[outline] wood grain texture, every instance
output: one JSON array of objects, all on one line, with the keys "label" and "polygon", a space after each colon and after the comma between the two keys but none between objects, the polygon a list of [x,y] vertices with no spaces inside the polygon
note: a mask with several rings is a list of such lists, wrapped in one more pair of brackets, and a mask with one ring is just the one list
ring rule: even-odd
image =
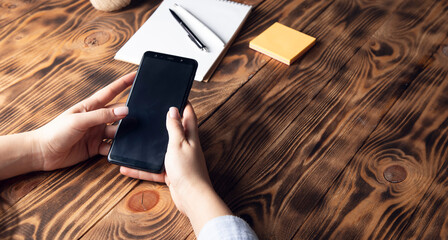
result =
[{"label": "wood grain texture", "polygon": [[[373,133],[369,137],[339,178],[318,205],[317,209],[309,216],[307,221],[296,234],[295,239],[320,239],[339,238],[343,237],[361,239],[399,239],[403,230],[411,220],[419,225],[414,228],[423,231],[431,220],[417,221],[427,213],[415,214],[414,212],[426,192],[437,174],[447,162],[447,146],[446,141],[448,106],[440,103],[446,100],[448,72],[448,67],[445,63],[447,57],[441,56],[440,49],[437,54],[428,58],[424,70],[414,79],[410,83],[402,95],[384,117]],[[407,174],[402,181],[396,183],[388,181],[385,174],[391,166],[400,166]],[[430,231],[433,235],[441,232],[440,231]],[[442,218],[448,216],[440,211]],[[415,239],[425,239],[421,235]],[[433,9],[444,9],[439,6]],[[408,239],[412,236],[405,236],[404,239]],[[436,239],[431,236],[427,239]],[[435,20],[438,15],[434,14]]]},{"label": "wood grain texture", "polygon": [[147,182],[143,182],[131,191],[127,196],[90,231],[81,239],[184,239],[188,237],[193,230],[192,229],[188,219],[179,212],[172,201],[168,187],[165,185]]},{"label": "wood grain texture", "polygon": [[[97,78],[97,73],[103,66],[98,64],[105,61],[112,61],[113,54],[135,31],[147,18],[157,3],[153,1],[130,7],[126,10],[119,13],[105,13],[94,10],[88,1],[79,2],[67,1],[49,1],[1,30],[0,45],[3,56],[0,67],[0,121],[9,123],[2,126],[1,134],[19,132],[34,129],[44,124],[69,107],[83,99],[120,76],[137,68],[128,64],[118,63],[113,65],[118,67],[114,69],[107,68],[102,71],[107,73]],[[27,185],[27,190],[32,188]],[[36,97],[42,100],[36,101]],[[23,191],[17,189],[13,191]]]},{"label": "wood grain texture", "polygon": [[[291,21],[292,19],[296,19],[296,23],[295,27],[304,26],[313,21],[321,16],[322,12],[328,8],[331,3],[325,2],[320,2],[316,3],[310,1],[305,3],[303,2],[286,2],[288,3],[269,1],[265,1],[258,7],[263,11],[273,11],[271,10],[266,10],[272,8],[279,9],[279,3],[282,8],[280,9],[288,9],[287,14],[283,13],[279,15],[286,15],[282,19],[286,21]],[[243,114],[239,114],[232,113],[228,115],[220,109],[218,113],[214,113],[213,118],[217,116],[220,120],[218,124],[219,125],[219,131],[227,131],[229,134],[229,129],[225,127],[231,127],[235,126],[243,121],[247,118],[248,114],[243,112],[246,110],[246,106],[250,106],[251,102],[247,102],[253,99],[245,97],[251,94],[243,94],[243,99],[239,99],[242,100],[238,102],[238,108],[237,112]],[[321,38],[328,37],[328,41],[323,45],[328,47],[332,42],[330,41],[336,41],[338,47],[344,48],[353,55],[356,50],[354,47],[350,52],[349,48],[354,46],[345,45],[340,38],[347,40],[349,39],[352,40],[352,36],[342,35],[343,36],[338,35],[337,27],[334,26],[337,24],[331,24],[333,21],[332,16],[324,16],[322,25],[327,27],[323,31],[325,35],[319,36],[319,31],[315,33]],[[264,80],[269,79],[273,79],[268,81],[267,80],[268,88],[273,87],[278,84],[275,78],[268,73],[273,69],[269,69],[265,71],[262,69],[260,73],[262,77],[259,78]],[[371,31],[372,34],[376,29],[375,27],[379,27],[381,22],[377,23],[374,22],[371,23],[361,22],[360,25],[354,25],[353,28],[358,29],[364,28]],[[308,5],[310,15],[298,15],[303,12],[295,12],[293,15],[290,11],[290,9],[295,9],[300,8],[304,4]],[[114,219],[105,218],[99,222],[91,231],[96,231],[101,232],[101,230],[96,228],[102,228],[105,224],[106,226],[110,225],[102,222],[107,221],[113,222],[116,220]],[[374,9],[370,11],[359,17],[375,18],[379,13],[380,19],[385,16]],[[201,111],[195,104],[194,92],[192,92],[192,96],[193,104],[200,117],[200,121],[205,111]],[[201,138],[202,142],[212,142],[221,139],[220,133],[216,134],[213,134],[212,137],[217,137],[214,139],[205,139],[205,140]],[[262,93],[266,92],[266,89],[259,89],[259,85],[251,85],[251,91],[255,92]],[[275,74],[286,69],[286,66],[279,64],[274,64],[276,68]],[[210,82],[205,84],[211,88],[221,90],[214,85],[213,86],[214,79],[212,78]],[[209,98],[208,92],[206,96],[208,101],[203,103],[209,104],[214,104],[217,102]],[[362,45],[363,41],[362,40],[366,41],[367,40],[359,37],[353,41]],[[210,152],[210,154],[217,153],[216,149],[210,149],[204,148],[205,152]],[[325,66],[326,69],[332,69],[330,70],[334,75],[337,71],[337,67],[328,68],[328,66]],[[308,58],[313,60],[307,63],[305,69],[309,67],[314,61],[315,56]],[[231,120],[239,119],[234,122],[228,122],[230,115],[235,115],[236,117]],[[343,33],[344,26],[340,26],[339,33]],[[198,88],[198,84],[196,82],[193,87],[193,91]],[[238,144],[239,140],[235,139],[231,139],[236,142],[234,144],[232,141],[231,145]],[[234,167],[233,171],[237,171],[239,174],[238,166],[232,166]],[[272,129],[278,129],[275,127],[276,123],[272,123]],[[235,73],[234,72],[235,76],[240,76],[241,73]],[[333,8],[329,13],[335,14]],[[288,78],[289,83],[285,83],[284,87],[291,83]],[[218,79],[225,79],[222,75]],[[222,181],[225,182],[229,181],[229,178]],[[367,32],[363,37],[368,37]],[[230,84],[235,80],[230,79]],[[115,224],[118,225],[125,225],[124,221],[122,224]],[[350,55],[347,55],[347,61],[350,57]],[[309,99],[311,99],[313,95],[309,95]],[[232,159],[229,158],[224,161],[229,161]],[[316,88],[313,90],[317,91],[320,89]],[[329,72],[326,72],[321,74],[324,75]],[[199,131],[202,131],[202,125]],[[374,26],[368,25],[373,23]],[[226,95],[221,92],[222,96]],[[237,69],[242,69],[238,64],[239,68]],[[205,95],[203,91],[201,95]],[[254,103],[254,105],[258,105],[258,103]],[[217,74],[220,74],[219,69]],[[322,85],[326,82],[321,82]],[[225,68],[228,66],[224,64]],[[242,90],[240,89],[237,94]],[[283,6],[280,4],[286,4]],[[341,16],[342,19],[345,16]],[[336,55],[332,56],[336,58]],[[310,73],[313,70],[309,70]],[[252,148],[250,151],[254,151]],[[215,174],[212,170],[212,174]],[[243,71],[245,70],[243,66]],[[226,117],[221,117],[224,115]],[[231,177],[227,175],[226,177]],[[340,62],[343,64],[343,61]],[[268,144],[268,141],[265,142]],[[221,154],[221,151],[218,152]],[[334,35],[330,34],[334,33]],[[285,75],[281,75],[282,77]],[[259,84],[260,82],[256,83]],[[205,100],[201,99],[203,101]]]},{"label": "wood grain texture", "polygon": [[[61,112],[119,77],[137,67],[129,64],[115,63],[113,69],[107,68],[100,71],[103,67],[102,63],[112,60],[113,54],[135,31],[148,17],[158,2],[150,1],[132,6],[119,13],[105,13],[94,10],[88,1],[77,2],[69,1],[51,1],[2,29],[0,39],[1,49],[3,56],[0,65],[0,100],[1,104],[0,120],[9,124],[2,124],[2,134],[34,129],[47,122]],[[34,191],[36,196],[45,191],[63,191],[57,188],[52,188],[54,180],[58,179],[68,185],[66,194],[76,194],[75,190],[79,183],[79,179],[64,177],[68,174],[83,172],[93,180],[98,173],[94,168],[101,168],[97,165],[79,165],[69,170],[55,171],[50,177],[40,182],[46,175],[41,176],[39,182],[25,176],[26,185],[20,182],[2,182],[3,194],[2,208],[7,210],[2,221],[2,236],[8,236],[12,233],[25,236],[46,236],[45,224],[53,224],[62,226],[63,221],[48,221],[31,220],[33,216],[23,217],[16,207],[27,209],[34,213],[40,211],[43,217],[52,216],[65,207],[64,202],[55,200],[56,204],[46,205],[44,199],[37,205],[33,196],[21,198],[26,193],[40,184]],[[76,232],[86,226],[85,231],[92,225],[134,187],[134,182],[128,185],[129,178],[121,186],[120,191],[109,191],[116,196],[104,195],[108,201],[96,209],[100,212],[89,212],[97,217],[88,218],[87,224],[73,217],[72,222],[83,225],[69,224],[63,227],[65,232],[74,231],[81,236],[83,232]],[[113,167],[110,174],[103,176],[111,182],[120,177],[117,168]],[[104,159],[97,164],[106,169],[111,167]],[[86,184],[84,191],[88,192],[97,186]],[[75,208],[81,213],[88,214],[87,208]],[[101,191],[107,192],[108,184],[103,185]],[[16,219],[22,219],[28,224],[20,224]],[[34,232],[30,235],[30,226]],[[41,101],[36,101],[37,95]],[[51,206],[53,211],[47,210]],[[67,233],[60,233],[62,237]],[[14,204],[20,199],[20,203]],[[86,204],[80,201],[80,205]]]},{"label": "wood grain texture", "polygon": [[[78,16],[75,21],[87,18],[97,13],[91,11],[89,3],[80,3],[75,6],[71,6],[75,3],[67,2],[56,2],[52,5],[45,6],[45,11],[38,10],[35,14],[23,20],[26,24],[10,27],[11,31],[7,29],[8,35],[19,35],[11,40],[3,37],[9,48],[15,50],[16,55],[19,55],[25,51],[19,51],[26,43],[27,51],[34,51],[32,54],[44,58],[42,66],[33,65],[37,62],[32,62],[20,68],[16,75],[8,74],[2,80],[8,84],[8,80],[15,79],[8,85],[4,86],[4,103],[8,101],[10,106],[26,106],[21,113],[16,108],[8,109],[4,112],[5,120],[17,122],[20,128],[11,132],[18,132],[35,128],[45,123],[50,119],[70,106],[80,100],[86,97],[96,90],[105,85],[115,78],[128,72],[132,69],[137,68],[110,60],[111,52],[117,50],[111,49],[108,45],[111,41],[110,32],[101,31],[95,31],[91,34],[84,34],[86,36],[81,43],[75,43],[85,48],[102,48],[95,51],[88,50],[87,55],[72,59],[66,65],[65,58],[69,55],[62,55],[58,52],[53,52],[51,57],[46,57],[38,52],[46,51],[46,47],[42,48],[41,44],[44,40],[29,47],[29,43],[39,39],[42,35],[50,35],[54,41],[49,41],[53,44],[58,41],[58,36],[64,36],[68,34],[76,36],[76,31],[78,26],[72,28],[70,21],[64,25],[67,25],[64,30],[53,34],[54,26],[66,20],[63,16],[65,12],[72,11],[80,4],[85,8],[81,11],[73,12],[74,16]],[[60,70],[60,66],[70,65],[71,62],[78,64],[76,66],[89,66],[93,61],[97,61],[95,65],[100,64],[108,59],[109,63],[94,71],[84,82],[76,82],[75,86],[62,83],[68,78],[56,79],[53,76],[68,72],[72,75],[83,71],[83,69],[78,69],[68,68]],[[142,24],[142,20],[152,12],[144,9],[140,9],[135,13],[127,13],[127,15],[136,14],[135,20],[125,15],[126,24],[122,24],[123,13],[117,14],[108,20],[110,26],[115,24],[124,28],[129,27],[135,31],[138,25]],[[24,96],[35,95],[41,95],[39,92],[49,95],[52,89],[63,87],[60,94],[57,95],[45,102],[38,103],[32,102],[32,98],[24,99]],[[33,110],[30,115],[39,113],[49,109],[56,112],[50,112],[46,117],[39,119],[36,118],[32,120],[41,120],[41,122],[35,123],[21,120],[28,116],[23,112],[29,112],[30,106]],[[31,71],[32,79],[16,79],[18,74],[26,72],[31,68],[46,70],[49,74],[43,74],[36,78]],[[130,34],[123,34],[123,29],[111,29],[124,36],[116,36],[115,41],[121,41],[117,45],[123,43],[133,32],[126,31]],[[103,19],[97,16],[92,20],[86,19],[85,22],[93,24],[85,29],[97,28],[98,23],[103,24]],[[52,22],[44,17],[51,16],[55,16],[56,22],[45,29],[46,25],[35,20],[39,18],[41,22],[50,23]],[[14,64],[9,62],[10,59],[3,64],[5,70],[15,68]],[[41,86],[47,83],[47,80],[56,83],[51,87],[46,86],[40,90],[33,86]],[[18,92],[25,86],[29,86],[30,83],[34,92]],[[29,33],[28,29],[34,29],[40,27],[41,33]],[[10,188],[11,191],[22,192],[26,189],[23,186],[20,190],[14,188]],[[95,54],[98,53],[104,54],[92,59],[90,54]],[[60,59],[55,62],[46,62],[47,58],[54,59]],[[46,107],[35,107],[31,105],[31,102]],[[91,61],[87,63],[82,63],[83,59]],[[64,39],[61,39],[61,44],[68,45],[67,43],[63,43]],[[39,82],[41,78],[45,79],[43,83]],[[12,40],[22,41],[18,44]],[[27,23],[34,23],[30,27]],[[73,91],[73,87],[80,90]],[[87,88],[92,90],[88,91],[83,90]],[[121,102],[125,96],[126,95],[122,95]],[[94,89],[89,84],[94,84]],[[13,126],[6,127],[10,130]],[[25,62],[18,59],[17,62]],[[74,82],[71,78],[68,82]],[[8,206],[14,203],[10,201]],[[33,188],[27,186],[28,190]],[[62,18],[57,19],[56,15]],[[36,85],[32,84],[36,80]],[[47,181],[52,181],[51,177]],[[47,182],[43,182],[42,184],[47,184]],[[107,55],[108,58],[103,59]],[[92,82],[88,82],[91,78]],[[76,23],[82,25],[82,20],[81,23]],[[42,73],[42,70],[37,73]],[[105,49],[110,51],[106,52]]]},{"label": "wood grain texture", "polygon": [[[360,4],[335,1],[321,10],[321,14],[303,30],[321,40],[298,64],[289,67],[273,62],[268,63],[254,78],[240,89],[223,107],[201,126],[201,138],[215,186],[220,193],[231,206],[234,211],[241,215],[254,226],[261,238],[271,238],[286,239],[290,233],[296,229],[301,219],[297,214],[298,210],[284,207],[294,195],[288,195],[289,188],[293,188],[296,180],[301,174],[296,158],[289,158],[298,148],[300,139],[316,144],[320,136],[310,137],[306,135],[313,133],[314,128],[331,121],[334,115],[326,116],[311,111],[298,117],[310,102],[338,71],[343,72],[347,69],[341,69],[388,17],[391,2],[375,2],[360,9]],[[342,105],[333,105],[335,100],[330,98],[326,102],[322,102],[314,111],[330,112]],[[292,137],[278,140],[287,128],[297,136],[284,135]],[[289,127],[294,121],[300,121],[301,126]],[[313,187],[305,190],[313,195]],[[304,205],[314,203],[314,199],[304,203]],[[306,150],[310,152],[314,146],[309,146]],[[323,134],[323,130],[317,130],[317,134]],[[346,19],[350,19],[350,24],[346,24]],[[299,128],[302,133],[293,130]]]},{"label": "wood grain texture", "polygon": [[138,181],[119,175],[117,166],[108,164],[104,164],[105,159],[99,159],[97,158],[81,164],[73,171],[68,168],[51,175],[45,180],[47,184],[38,186],[10,208],[0,217],[0,239],[6,239],[12,237],[16,239],[26,238],[41,239],[75,239],[80,237],[110,210]]},{"label": "wood grain texture", "polygon": [[[100,88],[114,80],[109,78],[105,83],[88,78],[106,63],[111,61],[114,54],[118,49],[150,15],[157,2],[151,1],[133,11],[129,10],[116,13],[107,13],[96,11],[88,1],[55,1],[35,10],[34,14],[29,14],[9,25],[0,32],[0,53],[3,57],[0,61],[0,105],[0,119],[11,123],[0,128],[1,134],[26,131],[42,125],[75,103],[87,97]],[[41,97],[42,101],[35,101],[35,96]],[[37,117],[31,119],[30,116],[41,116]]]},{"label": "wood grain texture", "polygon": [[[402,154],[406,156],[405,160],[412,160],[413,165],[404,163],[404,165],[411,165],[413,170],[418,174],[417,180],[407,184],[415,184],[415,192],[409,191],[409,195],[414,193],[411,199],[413,205],[401,207],[411,212],[414,208],[406,227],[401,234],[401,239],[448,239],[448,176],[447,172],[448,168],[448,83],[448,55],[443,52],[443,47],[448,46],[448,38],[439,49],[431,64],[419,77],[421,84],[420,88],[411,93],[412,89],[407,90],[408,95],[416,99],[415,105],[423,109],[413,110],[410,118],[414,121],[407,124],[400,124],[408,128],[398,135],[399,139],[393,142],[407,142],[403,144],[398,144]],[[417,96],[418,92],[426,88],[427,99]],[[409,102],[404,99],[402,104]],[[431,89],[427,86],[432,83]],[[426,186],[429,181],[431,186]],[[422,199],[417,204],[416,200]]]},{"label": "wood grain texture", "polygon": [[[53,172],[41,172],[37,173],[33,173],[20,176],[8,180],[0,181],[0,189],[1,193],[0,202],[0,212],[4,211],[13,205],[24,196],[37,186],[41,184],[48,184],[49,182],[43,181]],[[106,83],[111,80],[116,79],[122,76],[126,73],[137,70],[135,65],[114,61],[114,64],[103,67],[88,78],[91,79],[96,79],[96,81]],[[125,103],[129,90],[125,91],[110,103]],[[104,164],[108,164],[107,162],[103,162]],[[53,173],[56,174],[57,170]],[[52,181],[51,179],[46,181]]]},{"label": "wood grain texture", "polygon": [[[97,11],[91,11],[89,3],[81,2],[77,4],[67,1],[53,3],[45,6],[44,11],[37,9],[35,14],[29,16],[22,20],[23,24],[18,24],[7,29],[2,37],[4,44],[17,55],[1,63],[6,73],[4,77],[3,103],[7,103],[11,106],[26,106],[21,112],[14,108],[4,110],[5,120],[15,122],[19,125],[18,129],[12,130],[13,126],[7,126],[8,132],[18,132],[35,128],[41,125],[76,102],[88,96],[96,90],[110,82],[117,77],[137,67],[110,60],[112,52],[117,50],[116,45],[123,43],[133,33],[126,30],[126,26],[135,31],[151,12],[144,8],[133,12],[115,14],[99,14],[100,17],[96,16]],[[73,35],[73,38],[78,38],[78,27],[70,25],[76,20],[77,25],[83,26],[83,22],[88,23],[85,29],[92,30],[98,28],[97,24],[106,25],[102,28],[108,28],[115,24],[114,33],[119,33],[123,36],[116,36],[112,41],[114,49],[110,49],[111,33],[102,29],[91,34],[82,34],[86,36],[81,43],[75,42],[64,43],[64,39],[58,40],[58,36]],[[83,52],[86,48],[92,48],[96,51],[87,50],[85,55],[78,55],[66,63],[67,54],[63,54],[59,52],[50,52],[50,56],[45,56],[48,45],[43,47],[41,43],[48,40],[53,46],[74,44],[80,47]],[[77,81],[74,85],[69,85],[64,81],[73,82],[77,77],[57,79],[53,76],[62,75],[66,72],[70,75],[78,74],[84,72],[83,68],[77,69],[65,67],[71,63],[76,63],[76,66],[87,67],[91,64],[96,65],[108,62],[108,63],[93,71],[89,71],[90,76],[82,82]],[[9,74],[8,69],[17,68],[15,64],[10,61],[26,51],[32,51],[33,56],[42,57],[35,61],[21,66],[14,74]],[[33,95],[41,95],[40,92],[50,95],[52,90],[62,87],[61,92],[46,102],[32,102],[32,97],[24,98]],[[47,116],[33,119],[42,121],[34,123],[21,119],[28,117],[24,112],[31,114],[41,113],[46,110],[53,110]],[[26,77],[16,78],[19,74],[26,72],[32,68],[39,70],[37,78],[33,72],[29,73],[32,79]],[[24,86],[31,85],[32,91],[20,93]],[[63,30],[53,32],[56,25],[67,21],[59,28]],[[64,14],[69,13],[77,17],[70,21],[70,15],[66,20]],[[44,16],[54,16],[55,22],[45,18]],[[12,187],[10,191],[23,192],[25,188],[18,190]],[[52,87],[46,86],[47,82],[55,83]],[[37,29],[41,31],[31,33],[30,29]],[[99,54],[96,58],[91,58],[91,54]],[[51,39],[45,38],[39,39],[43,36],[51,36]],[[226,99],[225,95],[221,91],[222,99]],[[101,15],[107,15],[106,19],[101,18]],[[151,5],[145,4],[149,6],[157,5],[157,1]],[[209,104],[206,106],[217,106],[216,101],[214,105]],[[5,36],[17,36],[9,39]],[[121,95],[122,102],[126,95]],[[43,84],[45,88],[37,89]],[[20,59],[15,62],[26,62]],[[38,104],[37,108],[31,104]],[[93,90],[90,84],[94,84]],[[51,177],[46,181],[52,181]],[[43,182],[44,186],[49,182]],[[29,185],[26,189],[32,189]],[[60,69],[61,65],[66,68]],[[88,60],[87,64],[82,62]],[[131,15],[134,19],[126,15]],[[24,47],[29,49],[22,50]],[[106,24],[102,22],[106,20]]]},{"label": "wood grain texture", "polygon": [[[355,0],[316,1],[312,0],[276,1],[249,0],[244,2],[256,7],[232,47],[208,83],[195,82],[190,98],[199,117],[201,139],[215,187],[234,212],[248,221],[262,239],[331,238],[446,238],[448,230],[446,193],[447,125],[447,94],[446,59],[439,48],[448,33],[446,1],[388,0],[373,1]],[[160,1],[133,1],[133,5],[119,12],[105,13],[93,10],[88,1],[49,0],[44,4],[28,1],[14,13],[4,16],[5,8],[0,8],[0,98],[0,122],[0,133],[5,134],[33,129],[44,124],[64,110],[127,72],[135,70],[136,66],[112,60],[112,56],[149,16]],[[95,158],[83,164],[50,173],[29,175],[1,182],[0,239],[196,239],[187,219],[175,209],[166,186],[132,180],[119,175],[117,167],[107,163],[104,158]],[[248,42],[276,20],[318,38],[318,42],[302,59],[288,67],[248,48]],[[125,91],[113,102],[123,102],[127,95]]]},{"label": "wood grain texture", "polygon": [[40,4],[45,4],[45,1],[29,0],[4,0],[0,2],[0,28],[2,28],[15,20],[37,8]]},{"label": "wood grain texture", "polygon": [[[443,39],[445,31],[441,24],[444,20],[442,11],[414,22],[409,18],[403,18],[402,14],[431,9],[435,3],[429,1],[422,6],[413,1],[414,6],[407,4],[399,5],[399,11],[393,13],[394,18],[377,31],[378,38],[366,43],[363,51],[358,52],[352,60],[342,68],[337,76],[330,81],[301,113],[301,106],[307,105],[306,96],[316,91],[313,84],[321,80],[322,69],[301,69],[301,71],[290,69],[272,68],[268,65],[260,73],[264,80],[269,79],[277,83],[270,89],[266,83],[255,83],[257,76],[247,84],[217,113],[201,127],[203,131],[201,136],[215,186],[235,211],[253,224],[257,232],[264,239],[286,239],[292,237],[291,233],[300,226],[329,187],[328,183],[333,182],[392,104],[396,101],[405,87],[421,70],[417,67]],[[384,37],[391,37],[411,27],[406,43],[392,42],[398,49],[403,49],[402,45],[411,45],[414,49],[403,51],[399,50],[397,55],[386,56],[378,52],[379,57],[369,60],[368,53],[376,50]],[[308,57],[315,59],[313,49],[300,64],[307,66]],[[349,48],[344,51],[340,45],[332,44],[346,56]],[[414,41],[412,35],[421,31],[425,32]],[[295,84],[286,77],[294,75],[294,79],[301,79]],[[394,26],[397,31],[384,36],[380,33],[387,33]],[[431,31],[426,25],[433,26],[441,31]],[[335,9],[329,8],[328,11],[336,11],[341,5],[335,4]],[[358,13],[356,5],[352,5],[354,9],[352,14]],[[325,60],[332,63],[336,62],[330,58]],[[368,18],[358,15],[362,20]],[[249,108],[256,105],[257,109]]]},{"label": "wood grain texture", "polygon": [[230,98],[229,97],[243,85],[258,71],[268,62],[270,58],[264,55],[258,53],[248,47],[250,41],[256,36],[272,24],[275,20],[279,18],[287,5],[289,1],[278,1],[275,3],[272,1],[252,0],[244,3],[251,4],[254,8],[248,19],[232,45],[220,63],[208,82],[194,82],[189,98],[198,116],[199,123],[203,121],[215,112],[217,108]]},{"label": "wood grain texture", "polygon": [[191,231],[190,235],[186,236],[188,237],[184,239],[186,240],[193,240],[197,239],[193,231],[192,233]]},{"label": "wood grain texture", "polygon": [[215,112],[217,108],[227,101],[232,95],[252,78],[263,67],[272,59],[258,52],[248,48],[249,42],[275,22],[280,21],[285,24],[292,22],[296,22],[293,26],[299,30],[303,30],[303,28],[313,22],[331,3],[331,1],[320,1],[322,2],[300,0],[292,1],[269,1],[254,0],[241,2],[253,5],[254,8],[243,28],[214,73],[212,77],[207,83],[199,82],[194,83],[189,99],[192,103],[199,118],[199,122],[202,122]]},{"label": "wood grain texture", "polygon": [[[20,61],[16,65],[9,63],[2,68],[4,74],[0,77],[3,82],[9,83],[0,94],[0,99],[4,103],[9,103],[3,110],[3,120],[16,122],[20,129],[13,130],[13,124],[4,127],[3,133],[10,133],[33,129],[42,125],[78,101],[86,97],[115,79],[131,71],[136,70],[137,66],[112,60],[113,52],[129,38],[153,11],[148,11],[160,1],[153,1],[142,6],[135,4],[126,11],[118,13],[104,13],[90,10],[90,6],[87,1],[81,5],[89,12],[87,14],[82,11],[73,11],[77,7],[67,4],[75,4],[69,1],[53,1],[34,11],[37,16],[30,15],[20,20],[27,24],[15,24],[2,35],[4,48],[9,50],[7,56],[16,56],[30,51],[31,53],[25,54],[24,59],[29,59],[28,55],[44,57],[42,65],[28,64],[24,61]],[[105,59],[103,55],[92,58],[92,62],[77,64],[75,68],[60,67],[66,65],[63,60],[68,55],[55,52],[48,52],[46,47],[41,49],[41,43],[46,41],[53,45],[67,45],[62,37],[71,30],[56,33],[61,38],[53,37],[49,40],[45,38],[36,44],[33,40],[40,39],[35,34],[42,36],[50,34],[57,22],[50,26],[35,23],[35,18],[41,18],[47,23],[52,21],[44,17],[48,15],[52,16],[64,12],[82,16],[78,18],[74,17],[77,25],[83,24],[79,20],[85,18],[84,14],[96,18],[84,20],[90,25],[83,29],[90,33],[83,39],[75,39],[73,44],[79,47],[87,53],[82,59],[72,59],[72,63],[88,59],[97,52],[107,55]],[[201,85],[200,92],[207,97],[193,97],[194,104],[200,117],[205,118],[205,112],[209,114],[227,98],[241,84],[228,81]],[[32,95],[43,96],[50,96],[58,87],[62,91],[52,98],[45,102],[34,101]],[[97,68],[83,75],[93,74],[89,76],[72,76],[78,72],[86,69],[76,67],[83,64],[87,67]],[[111,30],[116,34],[113,49],[110,50],[111,38],[109,34]],[[68,71],[70,77],[58,78],[54,76],[65,75]],[[127,94],[121,94],[121,103],[125,100]],[[220,69],[234,68],[233,63]],[[19,50],[30,45],[32,46],[24,52]],[[13,74],[9,69],[19,70],[18,74]],[[42,33],[28,30],[40,28]],[[206,111],[201,111],[198,105],[205,106]],[[50,81],[55,84],[49,88],[46,84]],[[116,25],[122,28],[109,28],[109,25]],[[22,77],[22,73],[29,73],[30,77]],[[256,4],[258,1],[250,1],[246,4]],[[32,91],[23,91],[24,88],[32,89]],[[98,67],[100,62],[108,62]],[[30,115],[40,117],[31,119]],[[28,26],[28,22],[35,25]],[[77,79],[86,79],[81,82]],[[37,70],[29,72],[33,68]],[[244,75],[242,79],[248,79]],[[22,99],[28,95],[28,99]],[[75,30],[79,27],[74,25]],[[223,93],[222,89],[227,89]],[[107,52],[103,53],[106,48]],[[67,12],[64,8],[68,8]]]},{"label": "wood grain texture", "polygon": [[48,172],[45,173],[41,172],[32,173],[5,180],[0,182],[0,214],[2,214],[19,200],[27,194],[42,182],[50,173]]}]

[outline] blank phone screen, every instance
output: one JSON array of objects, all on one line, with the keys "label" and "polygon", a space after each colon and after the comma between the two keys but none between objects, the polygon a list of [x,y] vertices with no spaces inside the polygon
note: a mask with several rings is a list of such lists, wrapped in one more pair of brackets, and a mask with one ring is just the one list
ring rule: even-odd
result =
[{"label": "blank phone screen", "polygon": [[168,139],[168,135],[166,127],[166,117],[170,107],[174,106],[181,110],[185,106],[195,72],[196,68],[196,62],[182,59],[169,57],[165,55],[146,53],[141,63],[127,103],[129,110],[129,114],[120,122],[109,157],[109,161],[122,165],[153,172],[159,172],[163,170],[164,157],[167,149]]}]

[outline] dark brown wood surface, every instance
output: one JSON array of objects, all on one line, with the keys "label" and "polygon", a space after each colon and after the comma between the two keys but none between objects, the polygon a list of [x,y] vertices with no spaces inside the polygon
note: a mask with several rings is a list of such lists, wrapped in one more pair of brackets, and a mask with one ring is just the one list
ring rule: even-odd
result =
[{"label": "dark brown wood surface", "polygon": [[[233,212],[247,221],[262,239],[448,239],[448,23],[448,2],[436,0],[338,0],[326,1],[304,0],[253,0],[240,1],[254,6],[252,13],[209,82],[195,82],[190,97],[200,122],[200,136],[213,184]],[[31,130],[43,125],[72,105],[87,97],[120,76],[135,70],[137,66],[113,60],[114,54],[150,16],[161,0],[133,1],[130,7],[109,14],[95,10],[88,1],[53,0],[41,1],[8,1],[0,3],[0,135]],[[188,219],[177,211],[165,185],[135,180],[120,175],[117,166],[109,164],[104,157],[96,157],[75,166],[51,172],[39,172],[20,176],[0,182],[0,239],[196,239]],[[293,65],[287,66],[248,48],[248,42],[276,21],[318,38],[317,44]],[[123,102],[128,94],[124,93],[115,100]]]}]

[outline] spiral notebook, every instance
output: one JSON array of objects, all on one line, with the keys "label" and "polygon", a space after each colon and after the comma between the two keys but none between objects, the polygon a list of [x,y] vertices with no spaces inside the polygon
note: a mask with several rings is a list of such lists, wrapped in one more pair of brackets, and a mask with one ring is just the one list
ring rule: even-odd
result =
[{"label": "spiral notebook", "polygon": [[[252,7],[248,5],[238,3],[224,0],[164,0],[157,9],[143,25],[115,55],[115,59],[128,62],[135,64],[139,64],[143,53],[147,51],[153,51],[195,59],[198,63],[198,68],[196,73],[195,80],[199,81],[208,80],[234,39],[248,16]],[[208,39],[199,32],[194,32],[198,37],[207,46],[208,51],[201,51],[189,38],[187,34],[173,17],[169,11],[175,4],[180,5],[215,33],[225,44],[224,46]]]}]

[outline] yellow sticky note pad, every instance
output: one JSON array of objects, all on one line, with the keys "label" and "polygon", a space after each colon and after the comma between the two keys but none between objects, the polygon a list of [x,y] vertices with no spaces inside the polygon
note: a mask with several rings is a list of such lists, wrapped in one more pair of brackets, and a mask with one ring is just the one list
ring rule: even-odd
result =
[{"label": "yellow sticky note pad", "polygon": [[296,30],[283,25],[277,22],[275,23],[254,39],[249,43],[249,47],[255,50],[265,54],[271,57],[289,65],[301,56],[305,52],[314,45],[316,38],[310,36]]}]

